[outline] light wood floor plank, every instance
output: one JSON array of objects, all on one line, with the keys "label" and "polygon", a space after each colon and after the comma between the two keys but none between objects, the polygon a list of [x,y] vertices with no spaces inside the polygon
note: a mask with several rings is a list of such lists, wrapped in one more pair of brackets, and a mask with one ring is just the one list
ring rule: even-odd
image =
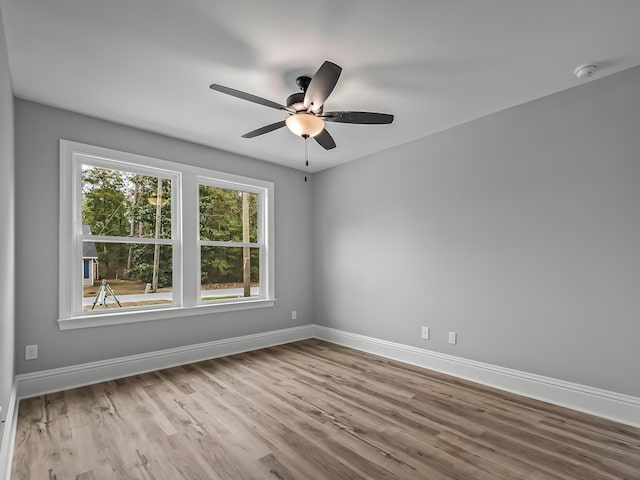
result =
[{"label": "light wood floor plank", "polygon": [[529,479],[534,480],[640,480],[640,430],[624,425],[427,370],[317,340],[310,340],[135,376],[20,401],[12,479],[16,480],[193,479],[365,480],[455,480],[460,479],[491,480]]}]

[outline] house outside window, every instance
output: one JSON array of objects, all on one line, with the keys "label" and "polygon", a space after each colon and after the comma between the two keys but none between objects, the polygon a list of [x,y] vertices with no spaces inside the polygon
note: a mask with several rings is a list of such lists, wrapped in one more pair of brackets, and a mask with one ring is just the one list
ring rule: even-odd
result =
[{"label": "house outside window", "polygon": [[[83,266],[83,286],[94,286],[95,282],[99,277],[99,266],[97,250],[94,242],[83,242],[83,252],[82,256]],[[83,235],[91,236],[90,226],[82,224],[82,231]]]},{"label": "house outside window", "polygon": [[274,302],[273,233],[273,183],[134,154],[61,140],[60,159],[60,301],[59,324],[62,329],[124,323],[242,309],[272,306]]}]

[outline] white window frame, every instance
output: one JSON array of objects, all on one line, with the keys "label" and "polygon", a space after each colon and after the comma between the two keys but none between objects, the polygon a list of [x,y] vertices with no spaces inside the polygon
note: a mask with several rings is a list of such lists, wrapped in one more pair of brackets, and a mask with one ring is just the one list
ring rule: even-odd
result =
[{"label": "white window frame", "polygon": [[[128,323],[274,306],[275,302],[274,239],[274,183],[179,163],[60,139],[60,241],[59,264],[59,315],[58,322],[60,330]],[[199,184],[219,186],[259,194],[259,243],[246,245],[260,248],[260,291],[257,297],[202,302],[200,288],[200,245],[212,243],[199,240]],[[86,312],[82,310],[82,264],[82,239],[98,242],[144,243],[172,245],[173,265],[172,304]],[[83,164],[132,172],[171,179],[172,231],[171,239],[116,237],[92,235],[86,238],[82,234],[82,196],[81,169]]]}]

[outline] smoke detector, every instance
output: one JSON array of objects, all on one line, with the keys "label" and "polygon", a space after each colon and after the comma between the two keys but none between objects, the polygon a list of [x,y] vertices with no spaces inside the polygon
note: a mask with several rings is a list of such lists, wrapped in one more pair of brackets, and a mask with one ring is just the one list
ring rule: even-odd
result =
[{"label": "smoke detector", "polygon": [[583,79],[591,77],[595,74],[598,69],[598,65],[594,64],[587,64],[576,67],[574,71],[574,75],[579,79]]}]

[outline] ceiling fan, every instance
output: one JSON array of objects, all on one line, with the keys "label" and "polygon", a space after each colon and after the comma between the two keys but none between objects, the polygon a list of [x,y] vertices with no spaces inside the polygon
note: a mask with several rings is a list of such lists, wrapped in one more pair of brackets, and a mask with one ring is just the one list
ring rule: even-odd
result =
[{"label": "ceiling fan", "polygon": [[291,132],[306,139],[312,136],[324,149],[329,150],[337,147],[334,140],[325,127],[325,122],[331,122],[355,124],[391,124],[395,116],[390,114],[358,111],[341,111],[323,112],[323,105],[333,90],[342,71],[341,67],[326,60],[320,67],[312,78],[307,76],[299,76],[296,81],[302,92],[290,95],[286,101],[286,106],[254,95],[217,84],[210,85],[211,89],[248,101],[287,112],[289,116],[284,120],[262,127],[242,135],[243,138],[253,138],[287,126]]}]

